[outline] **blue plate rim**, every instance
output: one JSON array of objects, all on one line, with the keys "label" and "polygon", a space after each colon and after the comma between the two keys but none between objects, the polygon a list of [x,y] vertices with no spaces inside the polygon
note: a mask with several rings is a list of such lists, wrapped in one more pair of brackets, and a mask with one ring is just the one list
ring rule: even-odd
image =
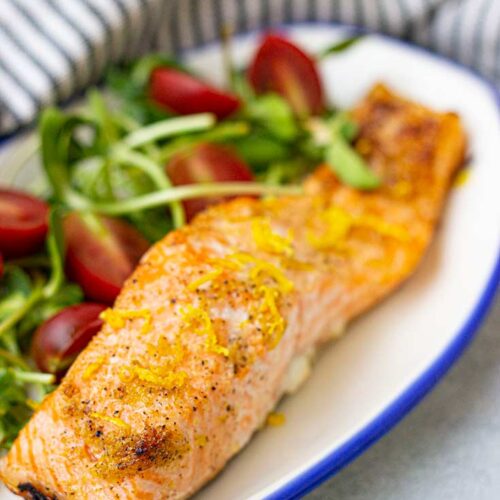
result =
[{"label": "blue plate rim", "polygon": [[[269,500],[297,499],[301,497],[337,473],[382,437],[415,407],[420,400],[433,389],[462,354],[476,334],[492,304],[498,288],[500,279],[500,247],[497,253],[497,257],[485,286],[468,318],[451,341],[429,367],[402,393],[369,423],[341,446],[293,478],[265,498]],[[323,26],[342,29],[349,34],[358,34],[375,35],[394,45],[402,46],[425,55],[474,77],[492,93],[500,117],[500,93],[494,84],[474,70],[444,56],[405,40],[399,39],[389,35],[353,25],[324,21],[303,21],[280,24],[272,27],[273,31],[288,30],[303,27]],[[5,147],[30,127],[26,127],[5,136],[0,136],[0,148]],[[253,36],[269,31],[270,27],[242,32],[235,37]],[[215,41],[194,46],[181,52],[181,56],[201,48],[206,48],[219,42]]]}]

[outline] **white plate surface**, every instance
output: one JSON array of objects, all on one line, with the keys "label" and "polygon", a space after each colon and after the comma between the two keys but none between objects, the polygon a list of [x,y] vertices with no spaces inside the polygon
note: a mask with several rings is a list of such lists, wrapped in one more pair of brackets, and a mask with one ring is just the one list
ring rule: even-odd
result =
[{"label": "white plate surface", "polygon": [[[266,429],[258,433],[247,448],[229,464],[221,475],[196,497],[205,500],[264,498],[270,496],[285,498],[304,491],[354,455],[393,424],[448,366],[465,345],[494,291],[500,243],[500,167],[500,125],[498,104],[491,88],[471,73],[444,60],[387,38],[370,35],[346,52],[328,59],[321,68],[329,100],[340,107],[349,107],[358,101],[376,81],[383,81],[404,95],[439,110],[453,110],[460,114],[467,130],[472,160],[472,171],[469,182],[451,193],[442,225],[429,252],[414,277],[391,298],[351,325],[346,336],[323,352],[310,379],[297,394],[283,401],[279,409],[287,415],[284,427]],[[342,28],[324,25],[299,25],[289,31],[306,48],[314,51],[346,35]],[[186,60],[194,69],[216,83],[221,83],[223,73],[220,52],[216,44],[187,53]],[[233,45],[234,59],[242,63],[248,60],[255,46],[256,36],[239,37]],[[5,153],[15,145],[15,139],[3,147]],[[8,492],[2,492],[0,500],[13,498]],[[7,174],[3,167],[0,171],[0,180]],[[26,184],[28,177],[22,178],[18,182]]]}]

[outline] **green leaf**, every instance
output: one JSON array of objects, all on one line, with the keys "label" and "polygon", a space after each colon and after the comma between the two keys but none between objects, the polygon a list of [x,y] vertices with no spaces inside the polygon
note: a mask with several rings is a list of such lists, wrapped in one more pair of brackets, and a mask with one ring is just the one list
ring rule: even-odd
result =
[{"label": "green leaf", "polygon": [[17,293],[26,298],[32,292],[32,284],[29,275],[22,269],[20,267],[9,264],[5,270],[5,275],[2,280],[0,287],[0,298],[7,297],[12,294]]},{"label": "green leaf", "polygon": [[157,208],[159,209],[146,210],[134,212],[129,215],[129,220],[144,236],[147,240],[153,243],[164,237],[167,233],[173,229],[172,219],[167,214],[164,208]]},{"label": "green leaf", "polygon": [[112,115],[101,92],[94,88],[87,92],[88,107],[92,117],[99,128],[99,141],[102,148],[104,148],[109,144],[119,139],[119,133]]},{"label": "green leaf", "polygon": [[53,376],[36,372],[31,372],[22,367],[17,367],[8,356],[2,356],[2,351],[0,354],[0,373],[0,448],[9,449],[12,443],[22,428],[27,422],[33,413],[32,409],[28,403],[28,392],[33,392],[32,389],[39,393],[40,399],[51,389],[53,381]]},{"label": "green leaf", "polygon": [[380,186],[380,181],[376,174],[371,171],[369,167],[363,159],[350,145],[342,136],[338,135],[326,149],[325,159],[329,166],[336,174],[343,183],[355,188],[363,190],[369,190],[374,189]]},{"label": "green leaf", "polygon": [[65,278],[64,271],[64,267],[65,247],[63,229],[63,218],[65,211],[60,207],[55,206],[51,209],[49,217],[49,230],[47,238],[47,249],[50,261],[51,269],[51,275],[49,280],[44,289],[44,297],[49,298],[55,294],[61,286]]},{"label": "green leaf", "polygon": [[317,54],[317,59],[321,60],[332,54],[337,54],[345,51],[350,48],[362,39],[365,35],[358,35],[351,37],[347,38],[328,47]]},{"label": "green leaf", "polygon": [[358,134],[359,129],[357,124],[344,112],[340,112],[333,120],[332,128],[337,129],[341,136],[348,142],[353,141]]},{"label": "green leaf", "polygon": [[251,167],[260,166],[285,160],[290,157],[290,151],[289,146],[283,144],[272,137],[265,133],[255,133],[255,132],[239,140],[235,141],[234,145],[240,155]]},{"label": "green leaf", "polygon": [[298,129],[293,112],[287,101],[277,94],[270,93],[256,97],[247,103],[245,110],[249,118],[265,129],[272,135],[277,138],[284,141],[291,141],[298,135]]},{"label": "green leaf", "polygon": [[70,151],[73,140],[73,134],[81,125],[93,125],[89,120],[77,114],[65,115],[56,108],[47,108],[42,114],[40,119],[39,130],[41,139],[42,161],[44,171],[52,188],[54,199],[59,202],[76,208],[82,204],[81,198],[71,187],[69,166],[70,162]]}]

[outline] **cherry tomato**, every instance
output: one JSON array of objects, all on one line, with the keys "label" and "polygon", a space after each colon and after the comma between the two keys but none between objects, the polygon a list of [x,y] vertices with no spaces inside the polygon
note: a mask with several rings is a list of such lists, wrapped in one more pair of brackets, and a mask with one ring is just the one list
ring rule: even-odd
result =
[{"label": "cherry tomato", "polygon": [[[249,167],[237,155],[233,150],[225,146],[215,144],[203,143],[187,151],[181,152],[174,156],[167,165],[166,170],[169,177],[174,185],[181,185],[212,182],[245,181],[252,181],[253,177]],[[231,198],[225,197],[216,198],[201,198],[183,201],[187,219],[191,219],[199,212],[209,206]]]},{"label": "cherry tomato", "polygon": [[14,257],[21,257],[37,251],[42,245],[45,239],[48,229],[48,217],[49,209],[47,204],[31,195],[15,190],[8,188],[0,188],[0,250],[5,258]]},{"label": "cherry tomato", "polygon": [[101,217],[97,218],[97,223],[87,220],[77,213],[71,213],[64,219],[64,233],[67,246],[66,265],[68,276],[80,285],[88,298],[106,303],[112,303],[118,294],[125,280],[132,272],[140,258],[150,245],[135,228],[123,220]]},{"label": "cherry tomato", "polygon": [[248,71],[248,78],[256,93],[275,92],[283,96],[289,103],[298,116],[303,117],[320,114],[324,110],[323,91],[318,71],[314,60],[294,44],[280,35],[268,34],[264,39]]},{"label": "cherry tomato", "polygon": [[45,321],[36,331],[33,338],[31,350],[33,358],[40,369],[45,372],[53,373],[60,377],[65,373],[76,357],[87,345],[91,339],[100,329],[103,323],[99,316],[106,306],[98,303],[83,303],[67,307]]},{"label": "cherry tomato", "polygon": [[240,105],[238,98],[233,94],[219,90],[187,74],[175,69],[162,67],[154,69],[151,75],[149,91],[152,99],[157,103],[178,114],[185,115],[206,112],[210,112],[216,115],[218,119],[223,119],[237,110]]}]

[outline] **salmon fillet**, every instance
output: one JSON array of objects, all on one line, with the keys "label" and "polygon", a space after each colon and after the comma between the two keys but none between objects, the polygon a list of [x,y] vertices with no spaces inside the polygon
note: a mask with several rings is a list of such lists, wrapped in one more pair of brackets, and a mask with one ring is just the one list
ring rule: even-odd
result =
[{"label": "salmon fillet", "polygon": [[112,310],[105,312],[105,325],[75,362],[57,390],[46,398],[1,463],[1,477],[11,490],[27,498],[132,499],[187,498],[218,473],[248,441],[287,390],[298,384],[289,377],[295,360],[300,359],[340,332],[348,321],[383,298],[412,273],[428,246],[453,174],[463,160],[466,139],[457,115],[437,113],[401,98],[382,85],[377,85],[351,114],[361,128],[356,147],[383,180],[383,187],[373,192],[360,192],[340,184],[328,167],[319,168],[304,184],[305,195],[261,200],[242,198],[217,206],[199,215],[190,225],[173,232],[151,248],[126,283]]}]

